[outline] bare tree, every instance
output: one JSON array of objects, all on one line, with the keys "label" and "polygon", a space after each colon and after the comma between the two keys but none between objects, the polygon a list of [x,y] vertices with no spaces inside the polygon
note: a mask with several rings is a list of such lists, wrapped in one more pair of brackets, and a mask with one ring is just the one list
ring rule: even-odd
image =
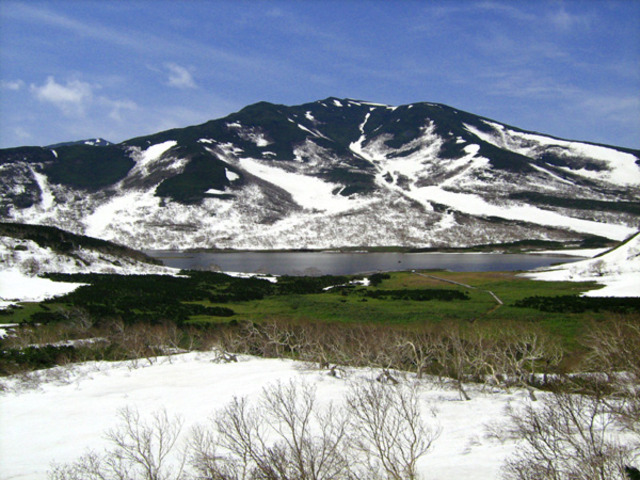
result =
[{"label": "bare tree", "polygon": [[353,478],[350,469],[349,460],[345,454],[346,422],[340,420],[341,412],[330,405],[323,410],[317,409],[315,390],[306,384],[298,385],[292,381],[287,384],[280,383],[265,389],[257,405],[251,406],[246,398],[236,398],[215,418],[216,436],[207,433],[202,428],[195,430],[192,444],[194,448],[194,468],[206,478],[214,480],[236,479],[269,480],[336,480]]},{"label": "bare tree", "polygon": [[559,342],[550,334],[529,326],[512,325],[502,328],[494,343],[490,361],[495,363],[493,368],[500,372],[505,386],[516,385],[527,389],[532,400],[537,400],[532,386],[537,384],[535,375],[538,370],[543,370],[545,384],[549,370],[557,366],[562,358],[562,349]]},{"label": "bare tree", "polygon": [[543,405],[536,407],[530,403],[521,411],[512,411],[510,415],[513,425],[513,433],[522,440],[514,455],[507,461],[503,469],[504,479],[510,480],[622,480],[627,478],[625,470],[631,465],[637,453],[631,447],[616,440],[616,423],[601,396],[595,395],[580,395],[565,393],[555,393],[545,401]]},{"label": "bare tree", "polygon": [[174,452],[182,427],[182,420],[178,417],[170,418],[165,410],[155,413],[149,421],[144,421],[136,410],[126,408],[119,411],[120,425],[107,433],[107,438],[113,446],[111,450],[107,451],[102,455],[92,452],[87,453],[71,465],[55,465],[49,475],[50,480],[179,480],[183,478],[185,455],[181,455],[177,466],[171,465],[170,457]]},{"label": "bare tree", "polygon": [[366,463],[367,478],[387,478],[395,480],[418,479],[416,466],[419,459],[426,454],[439,435],[440,430],[426,425],[422,419],[416,387],[409,387],[400,385],[394,386],[374,381],[361,383],[353,383],[346,399],[351,429],[354,433],[350,438],[350,445]]},{"label": "bare tree", "polygon": [[412,333],[408,332],[399,339],[398,348],[404,351],[403,355],[407,363],[412,366],[415,370],[416,375],[418,379],[422,379],[424,374],[428,371],[429,366],[436,362],[436,349],[439,342],[439,335],[431,329],[420,332]]},{"label": "bare tree", "polygon": [[630,435],[634,440],[636,446],[640,452],[640,326],[636,321],[617,318],[608,322],[593,326],[586,338],[585,344],[589,350],[585,361],[587,368],[605,373],[607,378],[607,387],[612,393],[604,399],[609,410],[619,423]]}]

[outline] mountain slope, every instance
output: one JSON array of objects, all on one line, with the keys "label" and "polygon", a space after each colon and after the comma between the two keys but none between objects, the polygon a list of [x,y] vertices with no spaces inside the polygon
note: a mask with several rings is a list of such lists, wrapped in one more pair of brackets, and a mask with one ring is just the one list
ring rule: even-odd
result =
[{"label": "mountain slope", "polygon": [[604,297],[609,296],[640,296],[640,231],[614,248],[593,258],[564,265],[560,265],[550,268],[545,271],[525,274],[530,277],[538,280],[559,281],[594,281],[605,287],[587,292],[586,296]]},{"label": "mountain slope", "polygon": [[70,233],[54,227],[5,223],[0,223],[0,268],[4,271],[12,269],[33,276],[44,273],[117,273],[122,274],[173,273],[176,271],[163,266],[160,262],[138,251],[106,241]]},{"label": "mountain slope", "polygon": [[220,120],[132,139],[117,145],[94,146],[83,143],[50,148],[24,147],[0,151],[0,217],[11,221],[52,225],[139,248],[172,248],[203,247],[260,249],[399,245],[419,247],[462,246],[532,239],[575,241],[593,235],[620,241],[636,230],[640,216],[640,151],[569,141],[525,131],[443,105],[423,103],[395,107],[354,100],[331,98],[293,107],[260,102]]},{"label": "mountain slope", "polygon": [[46,298],[67,293],[77,288],[80,284],[55,282],[38,276],[47,273],[105,273],[128,274],[175,274],[176,270],[161,266],[159,262],[140,252],[110,242],[69,233],[54,227],[5,223],[0,223],[0,310],[18,301],[40,301]]}]

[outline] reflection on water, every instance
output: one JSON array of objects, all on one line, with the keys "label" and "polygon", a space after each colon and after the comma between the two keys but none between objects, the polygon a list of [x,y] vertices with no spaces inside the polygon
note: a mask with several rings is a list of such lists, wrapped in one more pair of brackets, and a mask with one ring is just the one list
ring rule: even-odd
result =
[{"label": "reflection on water", "polygon": [[444,269],[454,271],[512,271],[529,270],[553,264],[580,260],[576,257],[523,254],[439,253],[344,253],[322,252],[275,252],[191,253],[165,250],[145,252],[161,261],[168,266],[183,269],[206,270],[257,273],[268,273],[276,275],[340,275],[384,271],[393,271],[419,269]]}]

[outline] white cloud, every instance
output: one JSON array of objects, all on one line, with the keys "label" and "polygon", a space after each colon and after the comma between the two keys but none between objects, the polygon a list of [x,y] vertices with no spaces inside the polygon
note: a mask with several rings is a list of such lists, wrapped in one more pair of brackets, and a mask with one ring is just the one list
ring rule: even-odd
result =
[{"label": "white cloud", "polygon": [[73,80],[67,81],[64,85],[56,82],[53,76],[49,76],[44,85],[40,86],[31,84],[30,89],[37,99],[43,102],[51,103],[62,111],[66,115],[83,115],[88,104],[92,101],[93,95],[93,89],[90,84],[79,80]]},{"label": "white cloud", "polygon": [[586,29],[590,27],[592,23],[592,19],[591,15],[582,13],[578,14],[568,13],[564,7],[559,10],[551,13],[548,16],[549,21],[559,30],[566,31],[572,30],[574,27]]},{"label": "white cloud", "polygon": [[76,79],[58,83],[53,76],[49,76],[43,85],[31,85],[30,90],[35,97],[42,102],[51,104],[56,107],[67,117],[82,119],[83,126],[86,126],[88,117],[97,118],[104,118],[108,116],[111,120],[119,123],[123,122],[123,113],[138,110],[138,104],[130,100],[97,94],[103,88],[100,84],[84,82]]},{"label": "white cloud", "polygon": [[603,118],[621,125],[638,124],[637,118],[640,118],[640,100],[637,96],[620,94],[605,95],[592,92],[586,92],[580,97],[581,101],[576,102],[579,107],[585,112],[592,117]]},{"label": "white cloud", "polygon": [[21,80],[9,81],[11,80],[2,80],[4,81],[0,81],[0,88],[2,89],[16,91],[20,90],[24,86],[24,82]]},{"label": "white cloud", "polygon": [[475,7],[481,10],[488,11],[492,11],[496,13],[500,13],[510,18],[517,20],[529,22],[536,20],[536,16],[526,12],[522,9],[515,3],[511,4],[491,1],[487,1],[467,6],[465,4],[465,8],[471,8]]},{"label": "white cloud", "polygon": [[23,140],[28,140],[34,137],[33,136],[27,129],[19,126],[13,129],[13,132],[16,138],[22,141]]},{"label": "white cloud", "polygon": [[124,110],[134,111],[138,109],[138,105],[134,102],[129,100],[113,100],[106,97],[99,97],[98,102],[100,105],[104,105],[110,109],[109,116],[112,120],[119,122],[123,121],[121,113]]},{"label": "white cloud", "polygon": [[168,84],[173,87],[180,88],[196,88],[195,82],[190,72],[186,68],[181,66],[174,63],[166,63],[165,66],[169,71],[169,75]]}]

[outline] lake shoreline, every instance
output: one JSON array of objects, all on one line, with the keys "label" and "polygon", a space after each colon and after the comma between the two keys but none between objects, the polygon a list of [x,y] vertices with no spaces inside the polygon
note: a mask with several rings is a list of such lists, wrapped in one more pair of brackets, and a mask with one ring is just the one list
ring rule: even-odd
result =
[{"label": "lake shoreline", "polygon": [[168,249],[143,250],[147,252],[173,252],[178,251],[184,253],[309,253],[440,253],[476,253],[507,254],[540,254],[547,255],[556,253],[563,256],[565,251],[570,254],[571,250],[589,250],[612,248],[617,243],[603,238],[591,238],[581,241],[570,241],[566,242],[543,240],[523,240],[505,243],[485,244],[463,247],[453,247],[447,246],[431,247],[383,246],[366,246],[315,248],[265,249],[200,248]]},{"label": "lake shoreline", "polygon": [[356,275],[367,273],[418,270],[445,270],[461,272],[498,271],[528,271],[561,263],[574,262],[584,257],[567,255],[561,252],[536,253],[472,252],[468,251],[455,253],[447,252],[373,252],[357,251],[345,252],[326,250],[320,251],[207,251],[150,250],[145,252],[169,267],[187,270],[218,271],[223,272],[228,271],[261,274],[307,276],[332,275]]}]

